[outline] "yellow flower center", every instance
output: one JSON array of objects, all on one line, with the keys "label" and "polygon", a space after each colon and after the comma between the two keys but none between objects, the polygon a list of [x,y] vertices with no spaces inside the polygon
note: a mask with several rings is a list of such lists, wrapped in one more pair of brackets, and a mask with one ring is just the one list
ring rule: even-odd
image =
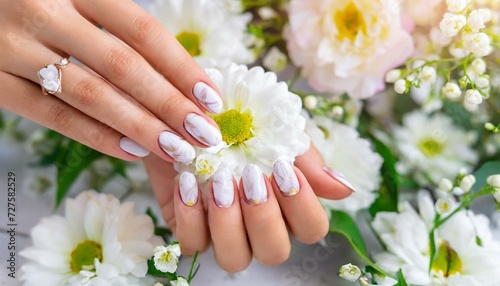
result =
[{"label": "yellow flower center", "polygon": [[433,157],[438,155],[442,153],[444,149],[444,145],[433,138],[426,138],[417,143],[418,147],[422,153],[429,157]]},{"label": "yellow flower center", "polygon": [[438,249],[432,261],[431,270],[437,273],[442,273],[444,277],[448,277],[462,272],[462,263],[456,251],[446,243],[442,243]]},{"label": "yellow flower center", "polygon": [[177,39],[183,47],[187,50],[190,55],[194,57],[200,55],[201,53],[200,42],[200,38],[197,34],[188,32],[182,32],[176,36]]},{"label": "yellow flower center", "polygon": [[71,253],[71,259],[70,266],[73,273],[79,273],[85,266],[89,266],[93,267],[95,258],[102,262],[102,246],[98,243],[94,241],[87,240],[77,245],[75,249]]},{"label": "yellow flower center", "polygon": [[337,38],[340,40],[348,39],[354,42],[359,32],[366,34],[367,32],[367,27],[362,13],[354,3],[350,2],[344,9],[339,11],[335,12],[334,17],[334,21],[338,30]]},{"label": "yellow flower center", "polygon": [[169,263],[172,259],[172,253],[170,251],[166,251],[168,252],[164,252],[159,258],[158,261],[164,263]]},{"label": "yellow flower center", "polygon": [[246,113],[242,113],[234,109],[232,109],[220,114],[213,117],[214,120],[218,125],[222,135],[223,140],[229,145],[234,144],[241,144],[253,137],[252,126],[253,119],[251,115]]}]

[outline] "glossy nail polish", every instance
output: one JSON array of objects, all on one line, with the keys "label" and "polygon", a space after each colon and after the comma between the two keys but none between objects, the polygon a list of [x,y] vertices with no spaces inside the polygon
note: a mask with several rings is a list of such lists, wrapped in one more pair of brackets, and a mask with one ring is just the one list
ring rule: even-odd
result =
[{"label": "glossy nail polish", "polygon": [[234,189],[233,178],[231,172],[228,168],[223,165],[222,164],[214,174],[212,178],[213,178],[212,184],[213,188],[214,198],[216,205],[222,208],[226,208],[231,207],[234,201]]},{"label": "glossy nail polish", "polygon": [[288,196],[293,196],[300,192],[300,185],[297,177],[291,164],[284,160],[280,159],[275,162],[273,169],[273,175],[274,179],[280,190],[283,195]]},{"label": "glossy nail polish", "polygon": [[179,182],[180,186],[180,193],[182,202],[187,206],[193,206],[196,204],[198,197],[198,187],[197,183],[196,178],[192,173],[187,172],[183,172],[180,176]]},{"label": "glossy nail polish", "polygon": [[167,131],[163,131],[160,135],[158,140],[161,148],[163,150],[170,156],[178,162],[187,163],[191,162],[195,157],[195,151],[192,145],[185,140],[171,132]]},{"label": "glossy nail polish", "polygon": [[267,190],[262,171],[261,171],[259,167],[253,164],[249,164],[244,168],[242,176],[244,190],[245,196],[248,202],[253,205],[258,205],[263,203],[267,201]]},{"label": "glossy nail polish", "polygon": [[186,117],[184,121],[184,128],[196,139],[203,144],[210,146],[215,146],[219,144],[222,140],[222,136],[218,128],[209,123],[205,118],[199,115],[194,113],[189,113]]},{"label": "glossy nail polish", "polygon": [[194,85],[193,90],[193,94],[197,99],[200,103],[202,105],[210,112],[214,114],[219,114],[222,110],[223,105],[222,101],[220,97],[210,86],[203,82],[199,82]]},{"label": "glossy nail polish", "polygon": [[150,151],[146,149],[134,141],[127,137],[122,137],[119,142],[119,147],[124,151],[132,155],[139,157],[145,157],[149,155]]},{"label": "glossy nail polish", "polygon": [[356,192],[354,188],[344,175],[342,173],[335,171],[330,168],[326,166],[324,166],[323,169],[328,175],[350,189],[354,192]]}]

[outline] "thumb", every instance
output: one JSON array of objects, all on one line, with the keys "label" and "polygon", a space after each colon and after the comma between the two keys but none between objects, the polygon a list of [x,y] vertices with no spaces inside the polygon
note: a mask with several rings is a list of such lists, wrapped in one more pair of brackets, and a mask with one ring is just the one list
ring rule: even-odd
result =
[{"label": "thumb", "polygon": [[354,192],[354,188],[341,173],[332,170],[326,166],[321,156],[315,146],[312,143],[310,149],[302,155],[296,158],[295,164],[303,173],[317,196],[328,199],[340,200],[349,196]]}]

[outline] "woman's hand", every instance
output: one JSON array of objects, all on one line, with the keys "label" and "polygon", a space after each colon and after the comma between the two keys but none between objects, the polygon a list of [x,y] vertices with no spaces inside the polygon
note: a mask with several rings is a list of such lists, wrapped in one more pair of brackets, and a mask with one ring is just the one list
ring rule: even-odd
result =
[{"label": "woman's hand", "polygon": [[[0,0],[0,25],[2,32],[0,39],[0,80],[0,108],[4,108],[57,131],[103,153],[126,160],[134,160],[153,152],[157,157],[167,161],[190,161],[194,156],[192,145],[205,146],[217,145],[222,139],[214,121],[205,115],[205,111],[216,113],[220,111],[221,101],[211,80],[171,34],[151,16],[131,1],[115,0],[46,0],[42,1],[22,0],[14,1]],[[47,64],[54,64],[71,55],[89,68],[70,63],[60,71],[62,92],[44,95],[40,89],[38,72]],[[53,65],[51,79],[59,76]],[[43,77],[49,77],[50,68],[41,73]]]},{"label": "woman's hand", "polygon": [[295,167],[285,161],[278,161],[273,168],[273,174],[270,181],[255,165],[246,166],[241,182],[236,182],[225,167],[219,169],[212,178],[205,206],[193,175],[188,173],[181,174],[179,182],[175,180],[176,173],[171,164],[153,156],[144,159],[155,194],[160,204],[165,221],[175,234],[184,254],[192,255],[197,251],[205,251],[212,240],[216,262],[224,269],[231,272],[241,271],[249,265],[253,256],[263,264],[272,265],[281,263],[287,259],[290,253],[290,242],[287,227],[296,239],[305,243],[316,243],[327,234],[329,225],[327,215],[315,195],[331,199],[342,199],[353,193],[348,182],[329,170],[324,170],[324,163],[314,147],[305,154],[297,158]]}]

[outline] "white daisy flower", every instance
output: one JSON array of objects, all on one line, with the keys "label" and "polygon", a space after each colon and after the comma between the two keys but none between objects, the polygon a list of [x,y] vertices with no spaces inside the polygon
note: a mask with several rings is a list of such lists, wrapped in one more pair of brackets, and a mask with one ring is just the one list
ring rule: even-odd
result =
[{"label": "white daisy flower", "polygon": [[[144,278],[147,272],[147,261],[153,254],[154,245],[164,244],[162,239],[154,235],[154,226],[151,219],[147,215],[138,216],[134,215],[134,204],[130,202],[122,204],[112,196],[89,191],[82,193],[74,199],[67,199],[65,207],[65,217],[54,215],[43,219],[31,230],[32,246],[25,249],[19,253],[29,261],[21,267],[21,279],[25,285],[49,286],[58,285],[152,285],[151,281]],[[99,284],[103,282],[108,284]]]},{"label": "white daisy flower", "polygon": [[162,246],[157,246],[154,250],[154,262],[156,269],[162,272],[166,272],[173,273],[176,271],[181,253],[180,244],[172,244],[174,245]]},{"label": "white daisy flower", "polygon": [[451,119],[441,114],[428,115],[420,111],[416,111],[406,114],[403,118],[403,126],[396,127],[394,131],[394,143],[401,159],[399,168],[413,173],[415,178],[419,184],[425,184],[429,183],[438,184],[441,178],[452,178],[456,176],[461,168],[465,166],[469,168],[477,161],[478,155],[471,147],[476,138],[474,133],[461,130],[452,123]]},{"label": "white daisy flower", "polygon": [[[378,254],[374,257],[377,265],[388,271],[395,273],[401,269],[408,283],[412,285],[426,285],[439,286],[444,285],[455,286],[468,285],[495,286],[499,284],[497,276],[500,270],[500,242],[492,239],[492,235],[489,225],[489,220],[483,215],[476,215],[469,211],[460,211],[439,227],[435,233],[436,251],[429,271],[429,264],[431,263],[429,233],[433,224],[435,213],[432,200],[427,193],[420,193],[418,197],[420,213],[416,212],[409,203],[404,203],[399,213],[389,212],[378,213],[371,225],[388,250]],[[481,247],[477,242],[478,237],[481,241]]]},{"label": "white daisy flower", "polygon": [[[195,160],[189,166],[178,162],[175,167],[179,172],[189,171],[197,175],[199,181],[208,180],[217,169],[219,165],[224,164],[236,178],[240,178],[244,167],[248,164],[256,164],[269,176],[272,171],[272,167],[275,161],[280,158],[293,162],[295,157],[302,154],[309,149],[310,139],[304,131],[305,125],[305,119],[301,114],[301,101],[299,97],[288,90],[288,86],[283,82],[278,82],[276,74],[271,72],[266,72],[260,66],[249,69],[245,66],[229,65],[222,70],[208,69],[207,72],[220,91],[224,105],[222,112],[218,115],[211,115],[218,125],[222,133],[223,141],[219,146],[208,148],[196,148],[198,158],[203,158],[203,160]],[[205,156],[212,153],[217,156]]]},{"label": "white daisy flower", "polygon": [[378,189],[381,180],[380,171],[383,161],[380,155],[373,151],[369,141],[360,137],[358,132],[352,127],[334,122],[326,117],[315,117],[307,121],[306,131],[322,156],[323,159],[328,167],[345,175],[356,191],[356,192],[347,198],[339,201],[321,199],[324,206],[331,209],[342,210],[353,213],[361,209],[367,208],[374,201],[376,196],[373,192]]},{"label": "white daisy flower", "polygon": [[251,20],[251,13],[240,14],[241,6],[238,8],[233,1],[221,0],[156,0],[148,8],[149,12],[157,18],[177,39],[198,63],[205,67],[219,66],[221,62],[226,62],[231,61],[242,64],[247,64],[253,62],[254,58],[252,51],[248,48],[252,42],[246,41],[250,36],[246,33],[248,24]]}]

